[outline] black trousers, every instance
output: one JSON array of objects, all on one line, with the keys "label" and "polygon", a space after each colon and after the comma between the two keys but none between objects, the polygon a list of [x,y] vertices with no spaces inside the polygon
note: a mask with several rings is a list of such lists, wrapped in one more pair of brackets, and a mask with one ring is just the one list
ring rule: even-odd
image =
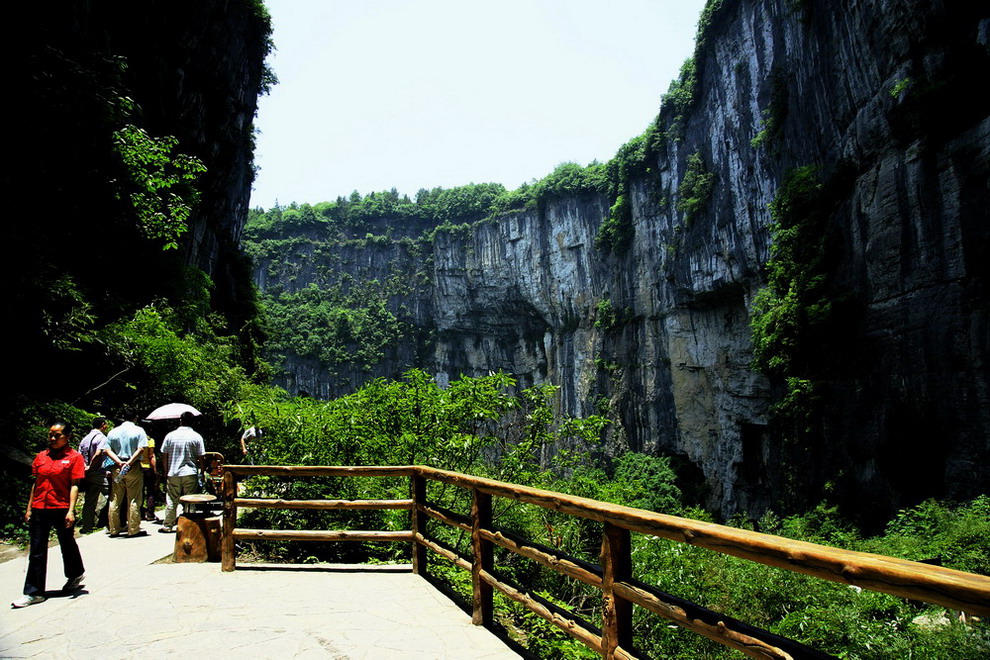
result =
[{"label": "black trousers", "polygon": [[65,520],[68,509],[41,509],[33,508],[29,524],[30,543],[29,562],[23,593],[32,596],[44,596],[46,592],[47,562],[49,535],[52,528],[56,530],[63,561],[64,573],[67,579],[78,577],[85,572],[80,552],[74,537],[74,527],[66,527]]}]

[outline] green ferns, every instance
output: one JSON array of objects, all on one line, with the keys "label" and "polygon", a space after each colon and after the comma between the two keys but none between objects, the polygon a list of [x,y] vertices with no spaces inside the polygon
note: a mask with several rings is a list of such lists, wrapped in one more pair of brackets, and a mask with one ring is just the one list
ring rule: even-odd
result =
[{"label": "green ferns", "polygon": [[783,398],[774,408],[777,421],[786,428],[785,438],[792,442],[812,435],[814,428],[814,412],[818,407],[816,381],[809,377],[803,354],[816,349],[812,344],[813,327],[827,318],[831,309],[831,302],[825,290],[825,278],[822,268],[822,241],[814,210],[822,189],[815,167],[806,166],[791,171],[770,206],[773,219],[771,257],[767,264],[768,283],[754,297],[751,324],[755,367],[772,377],[782,379],[786,386]]}]

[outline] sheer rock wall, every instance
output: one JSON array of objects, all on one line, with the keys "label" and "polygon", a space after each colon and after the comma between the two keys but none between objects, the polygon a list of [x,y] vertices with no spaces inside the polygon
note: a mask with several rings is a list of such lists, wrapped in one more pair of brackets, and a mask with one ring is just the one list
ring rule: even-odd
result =
[{"label": "sheer rock wall", "polygon": [[[549,199],[537,210],[512,213],[478,224],[468,234],[439,232],[431,245],[431,288],[407,302],[421,331],[432,334],[427,361],[440,380],[504,369],[525,385],[548,381],[562,386],[561,408],[578,416],[610,407],[617,422],[610,433],[611,448],[678,454],[701,469],[709,486],[708,503],[723,513],[759,513],[798,488],[813,504],[832,483],[850,507],[878,516],[927,496],[966,497],[987,491],[990,449],[990,389],[988,308],[990,105],[977,90],[990,76],[990,18],[974,3],[861,0],[844,3],[727,0],[712,15],[696,54],[696,101],[682,119],[662,108],[660,126],[680,123],[647,172],[631,182],[633,239],[624,254],[608,254],[594,245],[612,200],[598,194]],[[833,185],[828,230],[836,252],[828,274],[852,299],[856,320],[843,330],[846,350],[821,358],[832,365],[826,380],[817,443],[796,449],[802,460],[780,460],[789,451],[767,426],[771,407],[779,391],[751,368],[750,307],[770,254],[770,204],[789,170],[809,164]],[[694,153],[716,178],[711,197],[690,222],[678,208],[689,156]],[[599,321],[601,301],[608,301],[620,320],[610,324]],[[371,375],[399,374],[409,364],[381,364]]]}]

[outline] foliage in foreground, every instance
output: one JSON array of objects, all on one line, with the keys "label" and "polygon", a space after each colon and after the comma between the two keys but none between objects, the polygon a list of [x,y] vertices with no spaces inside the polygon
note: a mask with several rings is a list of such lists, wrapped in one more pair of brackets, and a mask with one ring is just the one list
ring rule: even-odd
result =
[{"label": "foliage in foreground", "polygon": [[[422,463],[547,489],[710,521],[707,512],[684,508],[669,459],[629,453],[609,461],[594,455],[603,420],[561,418],[554,413],[555,388],[544,386],[509,394],[511,379],[503,374],[460,379],[444,390],[423,372],[411,371],[399,382],[378,380],[348,397],[329,402],[292,398],[267,387],[253,387],[232,415],[254,419],[266,429],[265,449],[267,462],[306,464],[395,464]],[[985,623],[964,624],[944,609],[819,580],[662,539],[633,535],[634,577],[669,593],[844,658],[982,658],[990,651],[990,631]],[[990,574],[990,497],[962,504],[931,501],[901,512],[881,536],[865,539],[828,504],[783,519],[768,513],[755,526],[761,531],[808,541],[915,560],[935,561],[962,570]],[[493,514],[497,527],[597,564],[602,530],[600,524],[530,505],[496,499]],[[600,593],[505,551],[496,550],[496,568],[504,578],[597,626],[601,618]],[[359,478],[278,482],[273,479],[251,479],[248,488],[290,498],[405,498],[408,492],[408,480]],[[738,655],[693,633],[671,627],[666,620],[638,609],[634,623],[636,646],[652,658],[730,658]],[[244,514],[246,526],[392,530],[407,529],[407,514],[394,512],[333,513],[256,511]],[[537,658],[594,657],[587,649],[535,615],[508,600],[496,599],[496,616]],[[291,561],[408,561],[408,547],[350,544],[299,544],[253,548]],[[465,516],[471,505],[467,490],[430,482],[428,499]],[[470,596],[470,575],[433,555],[429,570],[465,599]],[[471,539],[465,532],[430,521],[430,537],[469,556]],[[755,527],[742,518],[729,524]]]}]

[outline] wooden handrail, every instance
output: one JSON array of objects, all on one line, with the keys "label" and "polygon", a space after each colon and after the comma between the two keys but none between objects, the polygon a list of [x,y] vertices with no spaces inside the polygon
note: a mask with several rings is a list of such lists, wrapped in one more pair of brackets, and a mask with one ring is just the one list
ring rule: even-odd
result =
[{"label": "wooden handrail", "polygon": [[397,500],[289,500],[278,498],[236,498],[235,503],[238,507],[269,509],[299,509],[322,510],[391,510],[413,509],[413,499]]},{"label": "wooden handrail", "polygon": [[990,616],[990,577],[972,574],[952,569],[862,552],[840,549],[732,527],[677,517],[615,504],[421,466],[419,470],[423,476],[468,489],[476,489],[496,496],[536,505],[564,513],[608,523],[636,532],[662,537],[768,565],[832,581],[930,603],[983,616]]},{"label": "wooden handrail", "polygon": [[[413,543],[413,572],[427,575],[427,550],[472,573],[473,623],[491,625],[493,589],[520,603],[608,658],[636,657],[631,648],[632,606],[641,606],[677,624],[756,658],[827,657],[831,656],[661,592],[632,579],[630,531],[660,537],[814,577],[935,604],[983,616],[990,616],[990,577],[895,558],[835,548],[724,526],[423,466],[254,466],[224,465],[224,520],[222,544],[223,571],[235,570],[235,539],[400,541]],[[491,526],[492,497],[517,501],[604,523],[601,566],[567,556],[555,550]],[[257,475],[292,477],[340,476],[345,477],[410,477],[410,500],[290,500],[278,498],[237,498],[237,478]],[[498,577],[491,557],[494,544],[603,591],[603,627],[600,632],[564,611]],[[378,509],[408,509],[411,513],[410,531],[245,530],[235,528],[238,507],[331,510]],[[426,481],[434,481],[463,488],[472,494],[471,515],[464,516],[426,500]],[[426,534],[427,517],[470,534],[472,557],[466,558]]]}]

